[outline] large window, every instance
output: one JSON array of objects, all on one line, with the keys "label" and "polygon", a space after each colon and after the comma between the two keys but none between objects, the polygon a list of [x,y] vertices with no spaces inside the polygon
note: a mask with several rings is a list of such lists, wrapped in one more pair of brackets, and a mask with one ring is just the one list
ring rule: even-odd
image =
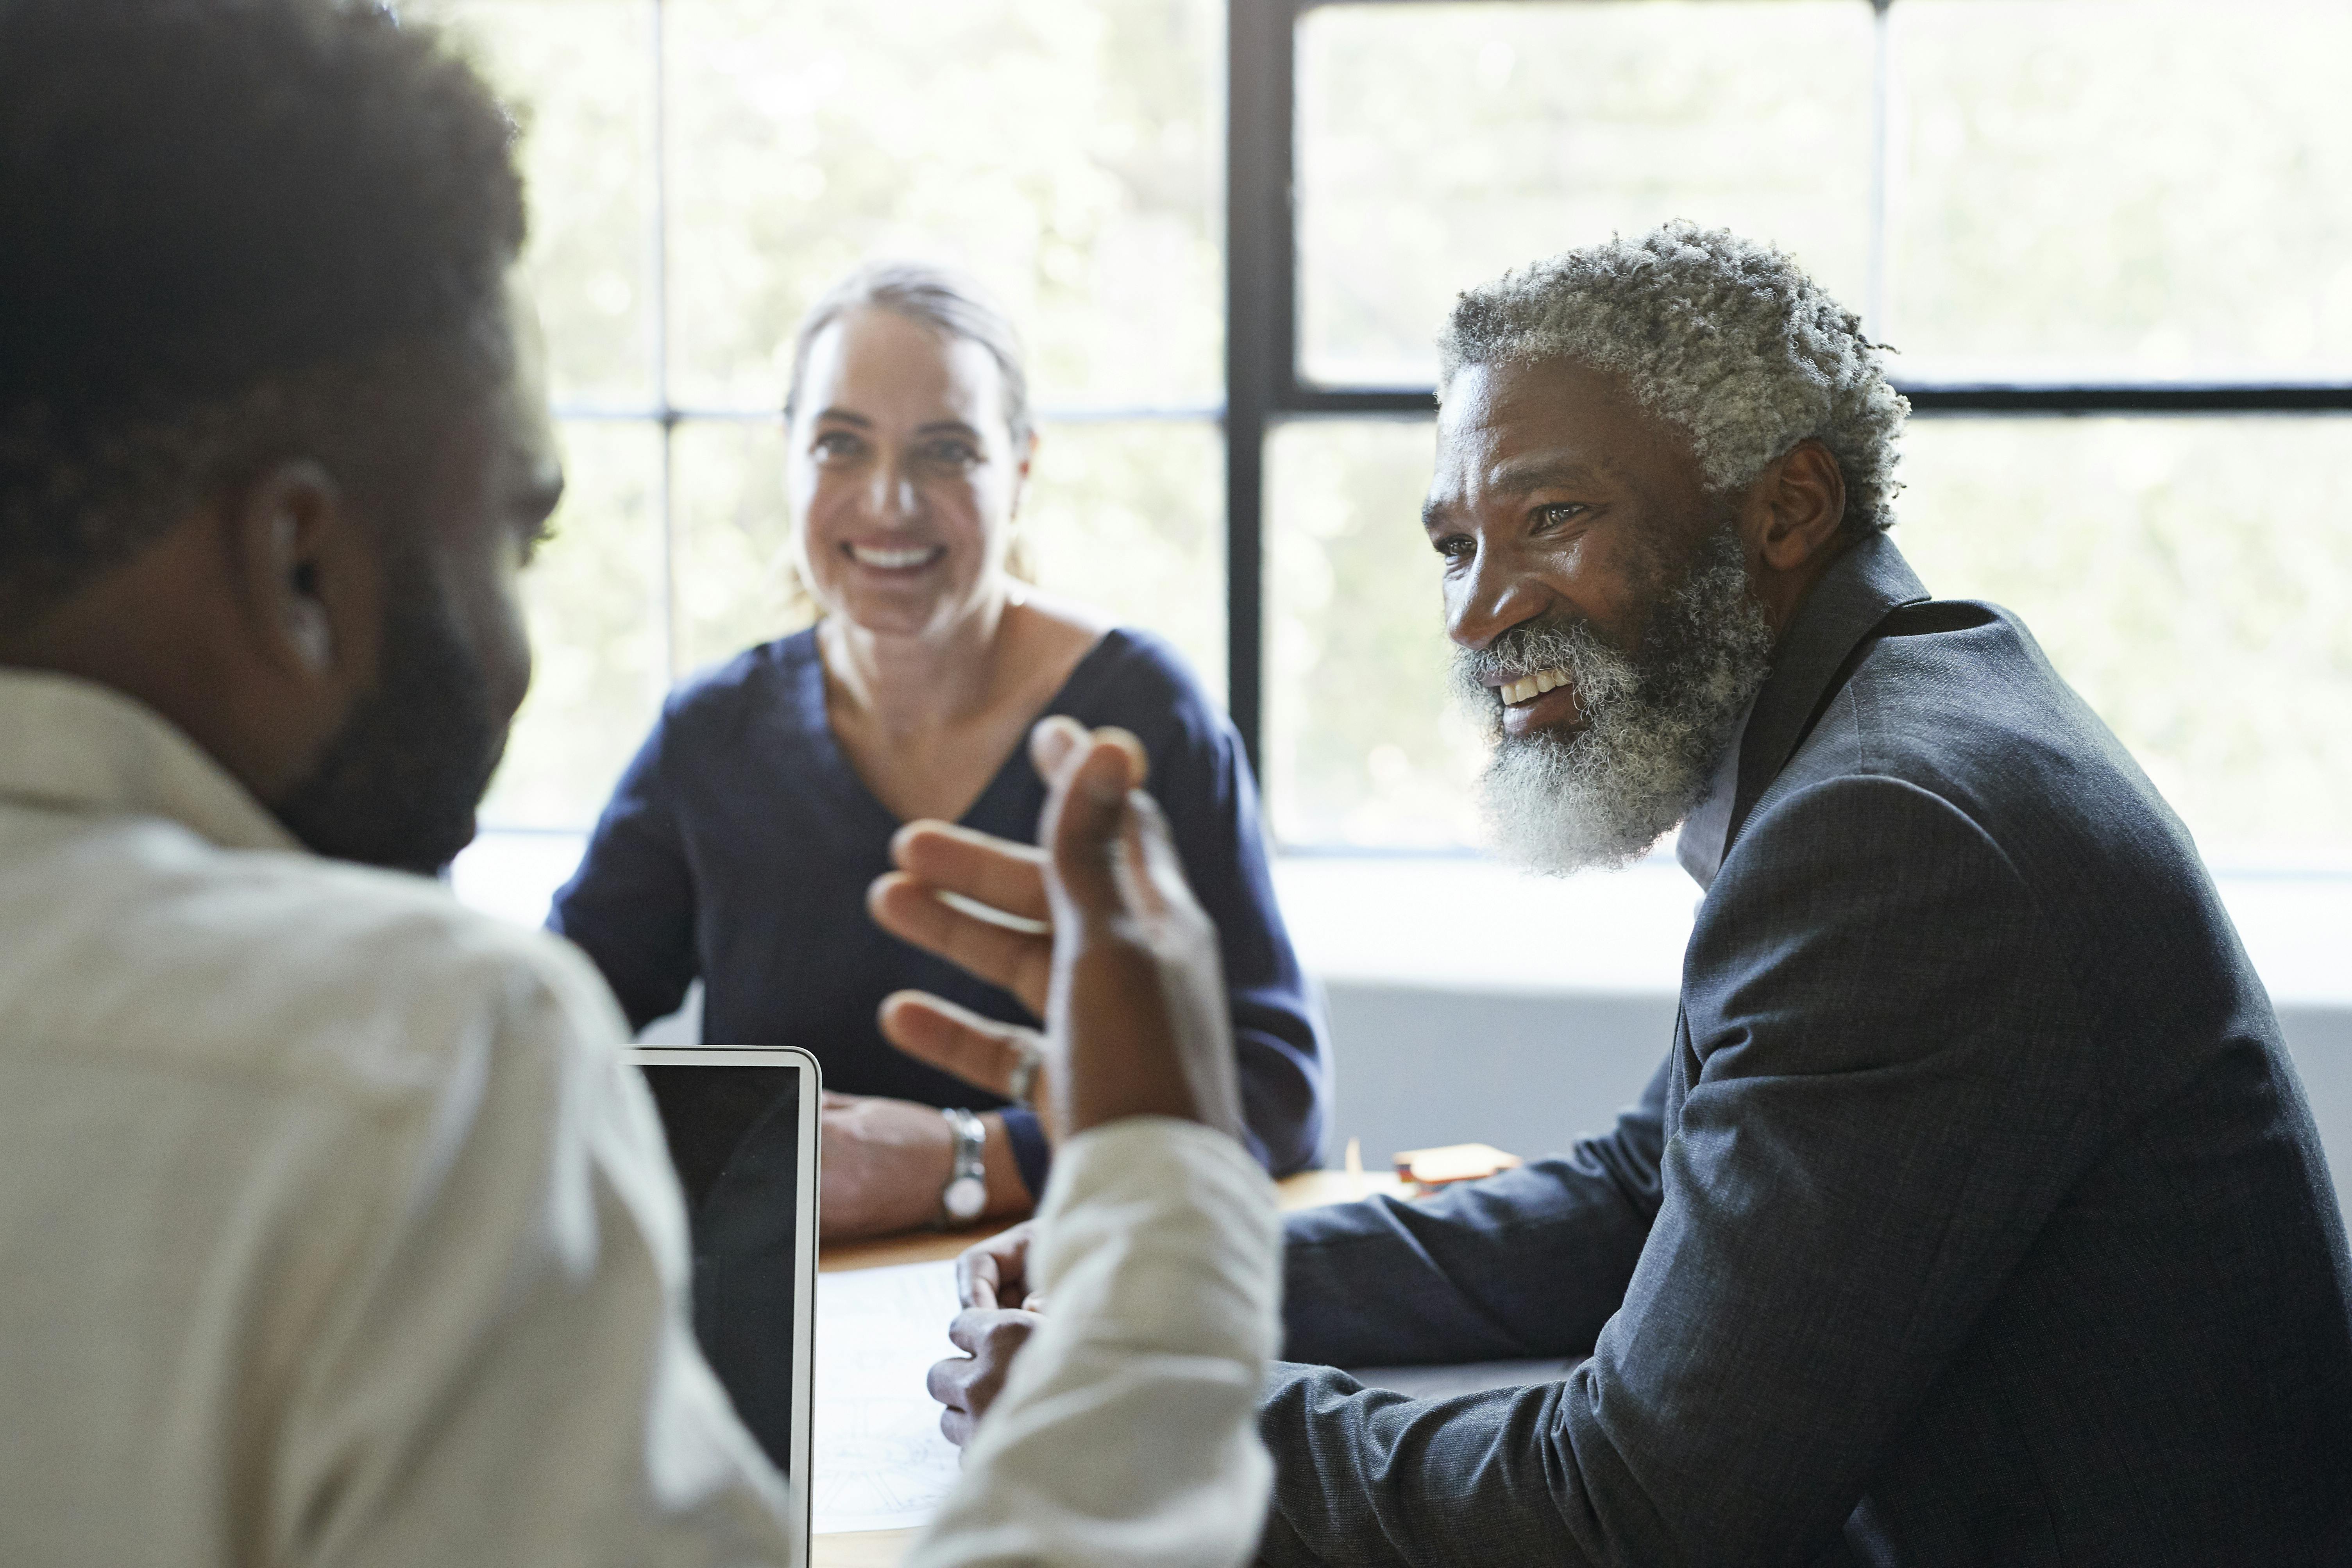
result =
[{"label": "large window", "polygon": [[1432,337],[1456,292],[1528,259],[1680,215],[1775,240],[1864,315],[1914,402],[1895,538],[1938,594],[1994,598],[2022,613],[2064,674],[2124,739],[2221,863],[2352,868],[2352,124],[2341,112],[2341,62],[2352,58],[2352,7],[2253,0],[1588,0],[1573,3],[1280,4],[1235,12],[1233,261],[1236,535],[1258,540],[1267,573],[1235,595],[1259,608],[1257,646],[1236,635],[1234,668],[1261,670],[1264,763],[1277,831],[1294,845],[1451,848],[1477,841],[1464,787],[1481,764],[1480,737],[1444,704],[1434,568],[1421,546],[1415,505],[1431,454]]},{"label": "large window", "polygon": [[409,0],[403,8],[452,21],[523,113],[534,228],[527,261],[545,325],[572,486],[554,539],[529,582],[539,674],[484,815],[492,826],[578,828],[590,822],[669,686],[693,669],[805,624],[808,612],[786,562],[780,422],[784,347],[806,305],[842,273],[870,256],[949,260],[976,274],[1024,324],[1044,438],[1019,529],[1039,581],[1169,636],[1216,689],[1224,684],[1221,290],[1222,5],[1206,0]]},{"label": "large window", "polygon": [[1046,431],[1023,529],[1040,580],[1171,637],[1230,702],[1262,768],[1275,831],[1291,847],[1465,847],[1479,738],[1446,704],[1434,566],[1416,527],[1430,452],[1432,336],[1456,291],[1535,257],[1680,215],[1776,240],[1864,314],[1915,402],[1895,538],[1937,591],[2011,604],[2225,863],[2352,866],[2352,122],[2339,110],[2352,11],[2335,0],[406,0],[458,21],[527,110],[536,278],[573,478],[559,535],[532,582],[541,673],[487,816],[505,826],[584,826],[672,681],[806,616],[783,562],[777,352],[813,295],[861,258],[897,254],[959,261],[1003,296],[1026,325]]}]

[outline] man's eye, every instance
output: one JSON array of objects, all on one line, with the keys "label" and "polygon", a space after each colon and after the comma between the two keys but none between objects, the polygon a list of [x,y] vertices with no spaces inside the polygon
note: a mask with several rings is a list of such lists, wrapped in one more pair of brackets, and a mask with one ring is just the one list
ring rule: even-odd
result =
[{"label": "man's eye", "polygon": [[556,539],[558,531],[552,525],[541,524],[525,535],[520,562],[524,568],[531,565],[542,549]]},{"label": "man's eye", "polygon": [[1590,509],[1580,503],[1553,503],[1538,508],[1538,521],[1540,525],[1549,527],[1562,526],[1580,516]]},{"label": "man's eye", "polygon": [[1457,563],[1468,559],[1475,552],[1475,545],[1467,536],[1453,535],[1444,537],[1433,542],[1434,550],[1449,563]]}]

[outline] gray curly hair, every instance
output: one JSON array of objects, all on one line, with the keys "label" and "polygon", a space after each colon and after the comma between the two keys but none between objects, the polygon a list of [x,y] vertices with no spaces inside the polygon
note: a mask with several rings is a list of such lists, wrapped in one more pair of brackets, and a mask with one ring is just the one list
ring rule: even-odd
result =
[{"label": "gray curly hair", "polygon": [[1642,404],[1688,432],[1707,485],[1721,492],[1741,488],[1801,439],[1817,437],[1838,460],[1847,487],[1844,530],[1861,535],[1893,525],[1898,435],[1910,405],[1887,382],[1878,346],[1864,339],[1858,317],[1834,301],[1783,251],[1678,219],[1639,237],[1572,249],[1462,294],[1439,341],[1442,361],[1439,396],[1465,366],[1570,358],[1624,376]]}]

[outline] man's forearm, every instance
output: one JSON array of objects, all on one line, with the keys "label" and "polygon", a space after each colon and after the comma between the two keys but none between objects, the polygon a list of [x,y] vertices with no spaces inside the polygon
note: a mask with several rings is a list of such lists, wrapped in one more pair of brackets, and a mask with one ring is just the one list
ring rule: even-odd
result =
[{"label": "man's forearm", "polygon": [[1580,1141],[1570,1152],[1418,1204],[1382,1199],[1294,1214],[1286,1223],[1285,1253],[1285,1356],[1292,1361],[1336,1365],[1444,1363],[1575,1355],[1589,1350],[1602,1323],[1618,1307],[1657,1211],[1664,1070],[1662,1067],[1640,1102],[1622,1112],[1609,1134]]},{"label": "man's forearm", "polygon": [[1145,1565],[1195,1568],[1245,1563],[1265,1510],[1270,1468],[1253,1431],[1253,1408],[1276,1331],[1279,1228],[1268,1182],[1237,1143],[1196,1124],[1143,1117],[1107,1125],[1062,1147],[1040,1216],[1033,1282],[1049,1296],[1050,1310],[970,1448],[963,1479],[909,1560],[912,1568],[974,1568],[984,1563]]},{"label": "man's forearm", "polygon": [[1276,1493],[1257,1563],[1276,1568],[1346,1564],[1350,1568],[1417,1568],[1425,1564],[1543,1563],[1567,1568],[1595,1562],[1570,1525],[1555,1487],[1574,1456],[1556,1445],[1562,1400],[1572,1396],[1575,1383],[1497,1390],[1457,1399],[1423,1401],[1363,1386],[1332,1369],[1278,1363],[1269,1373],[1260,1410],[1260,1433],[1276,1464]]}]

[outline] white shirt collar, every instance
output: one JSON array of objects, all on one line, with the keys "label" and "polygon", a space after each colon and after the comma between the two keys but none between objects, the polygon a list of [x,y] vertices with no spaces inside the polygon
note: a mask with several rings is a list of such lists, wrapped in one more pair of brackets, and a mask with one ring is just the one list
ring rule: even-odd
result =
[{"label": "white shirt collar", "polygon": [[1675,854],[1680,864],[1703,890],[1709,889],[1727,850],[1727,836],[1738,788],[1741,743],[1754,707],[1753,699],[1733,731],[1733,739],[1718,761],[1699,800],[1683,824],[1677,837]]},{"label": "white shirt collar", "polygon": [[103,685],[60,674],[0,668],[0,731],[10,742],[0,748],[0,801],[96,815],[139,815],[169,819],[226,848],[299,850],[299,844],[241,784],[189,738],[147,707]]}]

